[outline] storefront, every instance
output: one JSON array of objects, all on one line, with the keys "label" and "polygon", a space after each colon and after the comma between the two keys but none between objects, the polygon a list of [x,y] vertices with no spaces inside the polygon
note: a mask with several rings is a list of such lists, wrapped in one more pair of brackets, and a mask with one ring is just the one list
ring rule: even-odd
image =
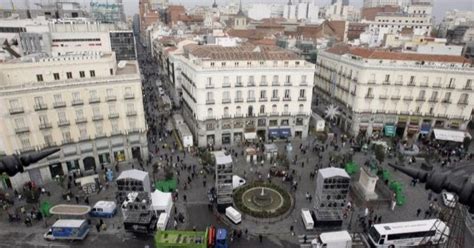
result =
[{"label": "storefront", "polygon": [[124,150],[113,151],[115,161],[117,162],[121,162],[126,160],[126,158]]},{"label": "storefront", "polygon": [[372,126],[372,135],[373,137],[377,137],[382,136],[383,128],[383,124],[381,123],[373,123]]},{"label": "storefront", "polygon": [[91,171],[95,171],[96,169],[96,162],[94,157],[90,156],[87,157],[83,159],[84,169],[85,172]]},{"label": "storefront", "polygon": [[77,173],[81,172],[80,171],[80,167],[79,160],[77,159],[74,160],[66,161],[67,171],[68,169],[68,174]]},{"label": "storefront", "polygon": [[102,165],[109,164],[111,162],[110,157],[110,153],[108,152],[104,152],[106,153],[101,153],[98,155],[99,161],[100,164]]},{"label": "storefront", "polygon": [[240,132],[235,132],[234,135],[234,142],[238,143],[242,141],[242,133]]},{"label": "storefront", "polygon": [[139,146],[134,146],[131,148],[132,154],[132,158],[134,159],[141,160],[141,150]]},{"label": "storefront", "polygon": [[230,144],[231,142],[231,134],[229,133],[223,133],[222,136],[222,144],[225,145]]},{"label": "storefront", "polygon": [[422,125],[421,123],[420,134],[421,138],[424,138],[425,137],[430,133],[431,129],[431,120],[423,120]]},{"label": "storefront", "polygon": [[64,174],[63,169],[61,163],[54,163],[49,165],[49,169],[51,174],[51,178],[53,178],[53,179],[58,176],[63,176]]},{"label": "storefront", "polygon": [[268,134],[270,139],[276,139],[280,138],[283,139],[290,138],[291,136],[291,129],[289,128],[282,128],[278,129],[270,129],[268,130]]},{"label": "storefront", "polygon": [[213,145],[215,144],[215,135],[213,134],[209,135],[207,135],[207,144],[212,146]]},{"label": "storefront", "polygon": [[396,130],[396,134],[398,137],[402,137],[404,136],[405,130],[407,125],[408,117],[404,116],[400,116],[397,123]]},{"label": "storefront", "polygon": [[396,128],[394,124],[386,124],[384,127],[384,135],[388,137],[394,137],[396,134]]}]

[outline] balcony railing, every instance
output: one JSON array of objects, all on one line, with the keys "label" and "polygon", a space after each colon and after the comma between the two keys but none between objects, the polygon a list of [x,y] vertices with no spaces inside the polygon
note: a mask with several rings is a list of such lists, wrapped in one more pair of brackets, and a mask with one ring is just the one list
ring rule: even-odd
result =
[{"label": "balcony railing", "polygon": [[459,100],[458,105],[468,105],[468,101],[466,100],[462,100],[464,101],[460,101]]},{"label": "balcony railing", "polygon": [[241,82],[236,82],[235,87],[243,87],[243,83]]},{"label": "balcony railing", "polygon": [[441,84],[435,84],[431,86],[433,87],[431,88],[441,88]]},{"label": "balcony railing", "polygon": [[97,114],[96,116],[95,114],[92,118],[93,121],[98,121],[103,120],[103,115],[101,114]]},{"label": "balcony railing", "polygon": [[125,93],[124,98],[125,100],[134,99],[135,98],[134,93]]},{"label": "balcony railing", "polygon": [[242,103],[243,102],[243,98],[235,98],[234,101],[236,103]]},{"label": "balcony railing", "polygon": [[265,102],[269,100],[265,97],[261,97],[260,99],[259,97],[259,102]]},{"label": "balcony railing", "polygon": [[39,111],[46,110],[48,109],[47,104],[43,103],[37,103],[39,104],[35,104],[34,107],[35,111]]},{"label": "balcony railing", "polygon": [[399,100],[402,98],[399,96],[391,96],[391,100]]},{"label": "balcony railing", "polygon": [[119,114],[117,113],[109,113],[108,118],[111,119],[119,118]]},{"label": "balcony railing", "polygon": [[302,81],[302,83],[301,81],[299,85],[302,86],[308,86],[308,82],[306,81]]},{"label": "balcony railing", "polygon": [[265,113],[258,113],[258,116],[263,117],[268,115]]},{"label": "balcony railing", "polygon": [[205,120],[214,120],[217,118],[213,115],[207,115],[205,118]]},{"label": "balcony railing", "polygon": [[272,97],[271,100],[273,102],[277,102],[281,99],[278,97]]},{"label": "balcony railing", "polygon": [[76,124],[86,123],[87,122],[87,118],[85,117],[79,117],[81,118],[76,118],[75,123],[76,121]]},{"label": "balcony railing", "polygon": [[285,111],[280,114],[283,116],[290,116],[290,112],[286,111]]},{"label": "balcony railing", "polygon": [[381,84],[386,85],[390,85],[390,81],[383,81],[383,83]]},{"label": "balcony railing", "polygon": [[89,100],[89,104],[98,103],[100,103],[100,97],[90,97]]},{"label": "balcony railing", "polygon": [[62,126],[66,126],[70,125],[70,124],[69,120],[59,120],[58,122],[58,126],[61,127]]},{"label": "balcony railing", "polygon": [[24,113],[24,108],[22,107],[17,107],[13,108],[10,108],[9,110],[10,114],[17,114]]},{"label": "balcony railing", "polygon": [[472,86],[471,85],[467,85],[463,87],[463,90],[472,90]]},{"label": "balcony railing", "polygon": [[222,88],[230,88],[231,86],[231,84],[229,83],[223,83],[222,86]]},{"label": "balcony railing", "polygon": [[106,96],[106,101],[109,101],[107,102],[112,101],[116,101],[117,97],[114,95],[108,95],[110,96]]},{"label": "balcony railing", "polygon": [[279,113],[277,112],[272,112],[271,111],[270,116],[279,116]]},{"label": "balcony railing", "polygon": [[19,127],[15,128],[15,133],[20,134],[18,133],[23,133],[31,131],[29,129],[29,127],[25,126],[27,127]]},{"label": "balcony railing", "polygon": [[399,86],[403,85],[403,81],[396,81],[394,84]]},{"label": "balcony railing", "polygon": [[253,97],[249,97],[248,99],[247,97],[247,102],[254,102],[257,100]]},{"label": "balcony railing", "polygon": [[365,98],[368,99],[373,99],[374,97],[374,95],[372,94],[366,94]]},{"label": "balcony railing", "polygon": [[261,81],[259,85],[262,86],[268,86],[268,83],[265,81]]},{"label": "balcony railing", "polygon": [[413,97],[411,96],[404,96],[403,99],[405,101],[412,101],[413,99]]},{"label": "balcony railing", "polygon": [[272,86],[280,86],[280,83],[277,81],[273,81],[272,84]]},{"label": "balcony railing", "polygon": [[85,102],[81,99],[76,99],[72,101],[72,106],[83,105],[84,103]]},{"label": "balcony railing", "polygon": [[417,99],[416,97],[416,101],[420,102],[424,102],[425,101],[425,97],[418,97]]},{"label": "balcony railing", "polygon": [[137,111],[133,110],[129,110],[131,111],[127,111],[126,115],[129,116],[136,116],[137,115]]},{"label": "balcony railing", "polygon": [[285,97],[284,96],[283,101],[291,101],[291,97]]},{"label": "balcony railing", "polygon": [[224,98],[226,99],[222,99],[222,103],[224,104],[231,103],[231,99],[229,98]]},{"label": "balcony railing", "polygon": [[247,84],[248,87],[251,87],[255,86],[255,82],[253,81],[249,81]]},{"label": "balcony railing", "polygon": [[305,97],[298,97],[298,101],[305,101],[308,99]]},{"label": "balcony railing", "polygon": [[292,86],[292,83],[290,81],[286,81],[285,83],[284,81],[284,86]]},{"label": "balcony railing", "polygon": [[388,96],[386,95],[381,95],[380,94],[379,99],[384,100],[388,99]]},{"label": "balcony railing", "polygon": [[48,122],[46,123],[40,123],[39,128],[40,130],[52,128],[52,124]]},{"label": "balcony railing", "polygon": [[215,103],[214,99],[206,99],[206,104],[209,105],[215,104]]},{"label": "balcony railing", "polygon": [[54,102],[53,105],[54,108],[61,108],[66,107],[66,102],[64,101],[56,101],[58,102]]},{"label": "balcony railing", "polygon": [[434,103],[438,102],[438,98],[432,98],[434,97],[431,98],[427,101]]},{"label": "balcony railing", "polygon": [[208,84],[204,87],[207,89],[212,89],[216,87],[212,84]]},{"label": "balcony railing", "polygon": [[443,99],[441,102],[445,104],[450,104],[451,102],[451,100],[449,99]]},{"label": "balcony railing", "polygon": [[376,84],[376,81],[374,80],[370,80],[366,83],[369,85],[373,85]]},{"label": "balcony railing", "polygon": [[232,117],[231,116],[230,114],[223,114],[222,118],[224,119],[228,119]]},{"label": "balcony railing", "polygon": [[410,82],[406,85],[409,87],[413,87],[416,86],[416,83],[414,82]]}]

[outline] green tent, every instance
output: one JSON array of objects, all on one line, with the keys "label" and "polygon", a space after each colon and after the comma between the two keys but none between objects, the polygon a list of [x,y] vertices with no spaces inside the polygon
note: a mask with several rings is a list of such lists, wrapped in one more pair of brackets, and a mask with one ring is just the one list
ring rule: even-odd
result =
[{"label": "green tent", "polygon": [[355,163],[351,161],[352,162],[350,162],[345,165],[345,169],[348,174],[351,175],[352,175],[358,172],[359,170],[359,166]]},{"label": "green tent", "polygon": [[52,207],[50,203],[46,201],[45,201],[40,204],[40,210],[41,214],[45,217],[47,217],[51,216],[50,211],[50,210]]},{"label": "green tent", "polygon": [[177,183],[175,179],[170,180],[162,181],[158,181],[155,183],[155,187],[156,189],[161,191],[162,192],[174,192],[177,187]]}]

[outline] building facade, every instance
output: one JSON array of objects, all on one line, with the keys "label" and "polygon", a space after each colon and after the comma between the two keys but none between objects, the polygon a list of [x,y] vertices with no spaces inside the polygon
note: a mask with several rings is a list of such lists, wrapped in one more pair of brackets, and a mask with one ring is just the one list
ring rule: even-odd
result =
[{"label": "building facade", "polygon": [[21,154],[50,147],[60,147],[61,151],[25,169],[25,172],[10,178],[12,187],[18,188],[28,181],[34,181],[38,186],[59,175],[65,175],[75,172],[92,172],[101,169],[103,165],[134,159],[147,159],[148,155],[145,120],[142,101],[141,80],[136,61],[118,64],[113,53],[82,53],[51,57],[28,57],[0,64],[0,103],[5,108],[0,108],[0,153],[9,154]]},{"label": "building facade", "polygon": [[315,77],[315,91],[322,103],[338,106],[341,114],[336,118],[336,124],[355,135],[361,134],[370,135],[374,134],[414,138],[430,134],[433,128],[446,128],[458,130],[465,130],[471,117],[474,95],[473,89],[474,69],[467,59],[460,56],[439,55],[393,52],[363,48],[353,48],[341,46],[322,51],[318,56]]},{"label": "building facade", "polygon": [[305,138],[308,133],[308,124],[311,111],[311,105],[314,69],[314,64],[309,63],[295,54],[277,47],[267,47],[248,45],[233,47],[186,45],[180,60],[180,67],[183,109],[183,115],[194,136],[194,139],[198,146],[214,145],[219,146],[238,143],[251,137],[264,140],[271,139],[298,137]]}]

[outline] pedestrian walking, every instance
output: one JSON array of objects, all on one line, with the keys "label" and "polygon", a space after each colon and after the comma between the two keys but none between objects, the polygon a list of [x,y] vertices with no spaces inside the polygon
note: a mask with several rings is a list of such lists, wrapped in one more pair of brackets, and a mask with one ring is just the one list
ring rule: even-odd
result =
[{"label": "pedestrian walking", "polygon": [[291,224],[290,229],[291,235],[294,236],[295,235],[294,230],[294,226],[292,225]]},{"label": "pedestrian walking", "polygon": [[422,211],[419,207],[417,210],[416,217],[420,217],[418,216],[420,215]]},{"label": "pedestrian walking", "polygon": [[77,195],[75,196],[76,204],[79,204],[79,197]]},{"label": "pedestrian walking", "polygon": [[259,235],[259,242],[262,243],[263,241],[263,237],[260,233]]}]

